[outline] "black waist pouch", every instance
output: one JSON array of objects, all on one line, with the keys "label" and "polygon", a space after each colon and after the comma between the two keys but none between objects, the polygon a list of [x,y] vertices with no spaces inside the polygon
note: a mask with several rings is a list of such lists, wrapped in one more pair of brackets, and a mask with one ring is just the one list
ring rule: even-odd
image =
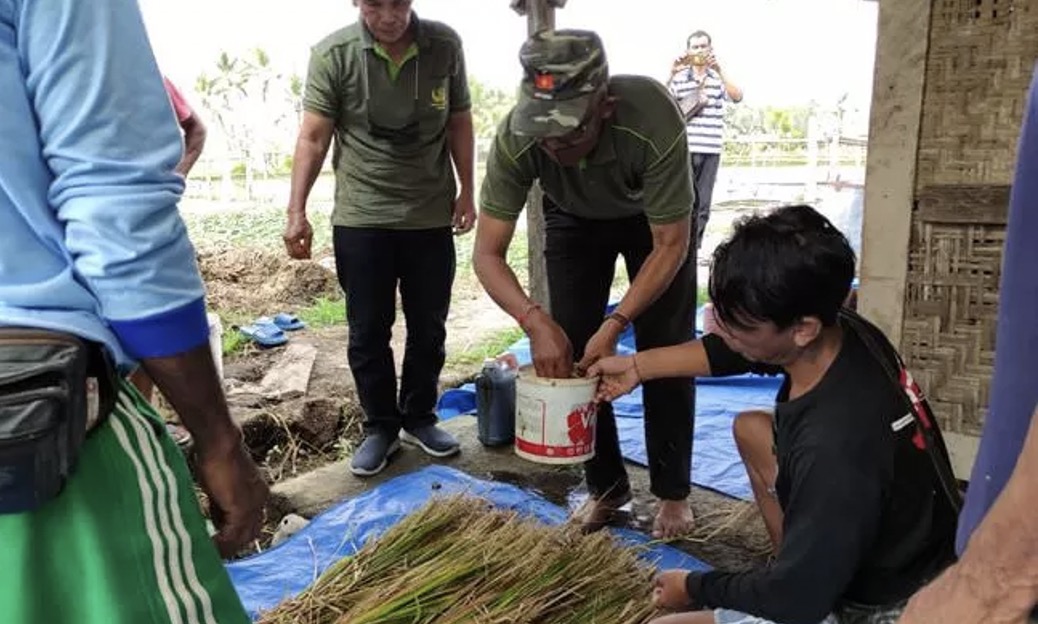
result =
[{"label": "black waist pouch", "polygon": [[88,431],[109,413],[114,405],[115,387],[114,367],[103,347],[69,334],[34,329],[2,328],[0,332],[0,514],[13,514],[36,510],[59,494],[74,469]]}]

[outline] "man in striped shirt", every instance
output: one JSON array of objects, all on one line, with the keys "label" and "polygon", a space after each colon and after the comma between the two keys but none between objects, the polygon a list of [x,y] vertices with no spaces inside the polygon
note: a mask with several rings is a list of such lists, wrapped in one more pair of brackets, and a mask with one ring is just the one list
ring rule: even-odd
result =
[{"label": "man in striped shirt", "polygon": [[743,97],[742,89],[726,78],[714,54],[710,34],[700,30],[691,34],[687,40],[687,53],[673,64],[668,86],[681,107],[687,126],[687,135],[695,192],[694,210],[697,228],[697,248],[701,246],[709,216],[712,194],[719,166],[720,157],[723,150],[725,101],[739,103]]}]

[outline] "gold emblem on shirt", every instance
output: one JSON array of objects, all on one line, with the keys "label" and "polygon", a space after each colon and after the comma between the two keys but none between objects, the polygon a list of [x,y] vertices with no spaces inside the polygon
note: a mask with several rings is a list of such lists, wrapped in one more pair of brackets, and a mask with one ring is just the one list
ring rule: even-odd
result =
[{"label": "gold emblem on shirt", "polygon": [[434,87],[431,92],[431,104],[432,108],[441,111],[445,110],[447,106],[447,96],[445,87]]}]

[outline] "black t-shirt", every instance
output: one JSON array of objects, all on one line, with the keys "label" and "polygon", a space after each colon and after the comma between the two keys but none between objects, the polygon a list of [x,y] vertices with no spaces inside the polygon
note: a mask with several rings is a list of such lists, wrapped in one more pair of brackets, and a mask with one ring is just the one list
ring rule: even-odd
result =
[{"label": "black t-shirt", "polygon": [[[775,413],[775,442],[779,469],[776,490],[784,514],[782,547],[772,566],[757,571],[736,574],[717,571],[690,574],[688,585],[696,606],[737,610],[787,624],[816,623],[842,604],[890,605],[908,598],[954,559],[956,512],[942,489],[930,456],[912,441],[916,431],[900,391],[859,337],[842,322],[843,341],[839,354],[818,384],[803,396],[789,401],[790,380],[786,379],[779,392]],[[714,335],[703,339],[714,377],[746,373],[782,374],[781,368],[749,363]]]}]

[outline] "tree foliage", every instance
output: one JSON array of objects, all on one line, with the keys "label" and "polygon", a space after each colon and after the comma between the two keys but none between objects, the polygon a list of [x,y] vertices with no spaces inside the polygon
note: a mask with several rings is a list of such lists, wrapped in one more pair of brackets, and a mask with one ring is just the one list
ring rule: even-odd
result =
[{"label": "tree foliage", "polygon": [[516,103],[517,97],[500,89],[491,87],[477,79],[469,77],[469,87],[471,96],[475,135],[479,139],[488,139],[493,137],[500,122]]}]

